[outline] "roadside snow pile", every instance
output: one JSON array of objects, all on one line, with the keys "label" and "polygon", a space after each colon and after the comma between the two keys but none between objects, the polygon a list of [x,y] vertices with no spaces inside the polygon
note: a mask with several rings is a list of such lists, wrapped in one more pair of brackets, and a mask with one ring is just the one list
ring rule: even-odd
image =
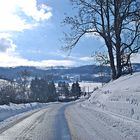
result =
[{"label": "roadside snow pile", "polygon": [[46,103],[42,104],[44,103],[35,103],[21,104],[12,104],[12,102],[9,106],[7,105],[1,105],[0,108],[0,121],[2,121],[12,116],[25,112],[36,109],[43,107],[47,105]]},{"label": "roadside snow pile", "polygon": [[95,88],[97,88],[101,87],[101,83],[85,82],[79,82],[81,89],[83,92],[93,92]]},{"label": "roadside snow pile", "polygon": [[130,75],[124,76],[118,79],[119,80],[112,81],[101,88],[93,93],[90,98],[86,103],[89,107],[92,104],[96,105],[96,106],[101,108],[104,110],[110,111],[114,113],[122,115],[138,120],[140,120],[140,72]]}]

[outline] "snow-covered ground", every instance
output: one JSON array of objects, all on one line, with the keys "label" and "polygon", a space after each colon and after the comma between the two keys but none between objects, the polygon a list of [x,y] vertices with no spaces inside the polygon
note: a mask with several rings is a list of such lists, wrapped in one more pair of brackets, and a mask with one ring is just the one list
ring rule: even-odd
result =
[{"label": "snow-covered ground", "polygon": [[[25,126],[21,133],[21,136],[25,136],[23,139],[31,135],[31,139],[36,140],[36,139],[40,140],[46,140],[48,135],[52,138],[53,132],[57,131],[56,133],[60,135],[60,137],[66,135],[66,139],[81,140],[140,140],[140,81],[140,73],[134,73],[136,74],[124,76],[101,87],[97,90],[92,93],[91,97],[87,100],[83,101],[84,99],[82,98],[77,101],[72,102],[63,104],[61,103],[54,105],[51,102],[51,106],[47,108],[43,111],[41,109],[42,114],[35,113],[37,125],[33,122],[31,125],[27,122]],[[15,127],[20,125],[16,120],[16,124],[8,130],[1,132],[1,137],[3,133],[10,138],[10,132],[14,132],[13,131]],[[69,131],[63,133],[59,132],[59,129],[63,131],[61,127],[66,128]],[[16,106],[20,108],[19,105],[11,105],[11,111],[15,112],[13,106]],[[34,134],[38,134],[35,132],[39,132],[39,136],[34,139]],[[90,84],[90,88],[94,90],[95,84],[91,85]],[[10,107],[4,106],[2,107],[7,111]],[[32,105],[26,105],[29,106],[30,110]],[[64,127],[63,127],[63,123],[65,120]],[[28,128],[31,128],[28,132]],[[65,112],[65,117],[63,116]],[[68,123],[68,128],[66,127]],[[27,113],[23,113],[23,115]],[[52,127],[50,130],[50,126]],[[44,132],[41,130],[45,130]],[[44,138],[42,139],[42,135]],[[39,115],[39,122],[38,120]],[[29,120],[28,119],[23,120]],[[84,87],[84,82],[83,85]],[[29,107],[24,107],[27,108]],[[69,135],[70,132],[70,137]]]},{"label": "snow-covered ground", "polygon": [[45,106],[48,104],[43,103],[45,104],[41,103],[34,103],[20,104],[14,104],[10,103],[10,105],[1,105],[0,108],[0,121],[2,121],[12,116],[25,112],[40,108]]},{"label": "snow-covered ground", "polygon": [[85,82],[79,82],[79,84],[81,88],[81,90],[87,92],[92,92],[95,88],[99,87],[97,88],[101,87],[101,83]]},{"label": "snow-covered ground", "polygon": [[71,138],[67,124],[64,114],[65,107],[67,107],[68,103],[58,103],[54,102],[56,103],[51,103],[47,106],[43,108],[35,110],[29,111],[30,112],[21,113],[20,115],[14,116],[0,123],[0,140],[71,140]]},{"label": "snow-covered ground", "polygon": [[134,73],[136,74],[124,76],[118,79],[119,80],[112,81],[94,92],[89,99],[83,102],[77,103],[75,105],[69,106],[66,110],[66,118],[67,118],[71,133],[73,139],[78,139],[82,140],[86,139],[90,140],[94,139],[99,140],[140,140],[140,73]]},{"label": "snow-covered ground", "polygon": [[140,119],[140,73],[134,73],[136,74],[124,76],[118,79],[107,84],[92,94],[91,98],[87,101],[87,104],[93,104],[105,110],[106,110],[122,115],[138,120]]}]

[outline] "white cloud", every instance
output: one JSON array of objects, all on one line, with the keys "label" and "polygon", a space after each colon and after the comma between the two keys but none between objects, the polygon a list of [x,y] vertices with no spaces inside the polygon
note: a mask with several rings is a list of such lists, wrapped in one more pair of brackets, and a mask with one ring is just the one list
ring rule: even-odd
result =
[{"label": "white cloud", "polygon": [[84,61],[89,61],[89,62],[94,60],[93,57],[80,57],[79,60]]},{"label": "white cloud", "polygon": [[94,33],[89,33],[85,34],[85,37],[89,38],[93,38],[98,40],[103,43],[104,43],[104,39],[97,33],[96,33],[92,32]]},{"label": "white cloud", "polygon": [[0,33],[0,38],[10,38],[11,36],[11,34],[7,33]]},{"label": "white cloud", "polygon": [[131,59],[132,63],[140,63],[140,53],[136,53],[138,54],[133,54]]},{"label": "white cloud", "polygon": [[[39,6],[37,4],[37,0],[11,0],[13,1],[7,0],[0,0],[0,32],[15,31],[21,31],[25,29],[29,29],[33,28],[33,27],[38,25],[37,23],[43,20],[48,20],[52,15],[52,9],[48,6],[44,4]],[[27,21],[27,19],[25,17],[19,16],[19,8],[21,13],[21,10],[27,17],[31,17],[32,21]]]},{"label": "white cloud", "polygon": [[52,7],[49,6],[45,4],[43,4],[39,5],[39,7],[40,9],[44,9],[48,11],[52,11]]},{"label": "white cloud", "polygon": [[94,62],[94,58],[90,56],[80,56],[80,54],[75,54],[74,56],[66,54],[67,53],[62,53],[61,51],[57,51],[55,52],[50,52],[49,54],[53,55],[54,56],[58,56],[64,59],[72,60],[76,62],[79,62],[79,64],[83,64],[81,63],[86,62],[87,64],[92,63]]},{"label": "white cloud", "polygon": [[34,27],[36,24],[34,23],[35,24],[26,23],[25,20],[21,19],[19,16],[15,15],[10,15],[3,17],[1,17],[2,12],[0,15],[0,32],[16,31],[21,31],[26,29],[30,29]]},{"label": "white cloud", "polygon": [[[16,47],[17,47],[10,38],[9,34],[0,34],[0,66],[4,67],[8,67],[23,66],[31,66],[40,67],[57,66],[73,66],[77,63],[73,60],[66,59],[62,60],[47,60],[37,61],[33,61],[20,57],[20,53],[19,55],[16,51]],[[40,51],[41,50],[38,50],[38,54]]]},{"label": "white cloud", "polygon": [[[40,62],[36,61],[30,61],[26,59],[19,57],[19,55],[20,54],[16,53],[16,47],[17,47],[12,40],[12,36],[11,31],[15,31],[17,32],[22,31],[26,29],[31,29],[34,27],[38,26],[40,22],[44,20],[48,20],[52,15],[52,8],[45,4],[37,5],[37,0],[0,0],[0,66],[10,66],[27,65],[31,65],[35,66],[40,65],[52,65],[57,65],[58,61],[54,60],[55,61],[44,61]],[[63,61],[59,63],[65,64],[67,62]],[[69,60],[67,64],[69,64],[71,63]]]},{"label": "white cloud", "polygon": [[46,20],[44,19],[48,20],[52,15],[51,10],[52,12],[52,8],[44,4],[37,6],[37,1],[35,0],[16,0],[19,2],[17,3],[18,5],[26,15],[31,17],[37,21]]},{"label": "white cloud", "polygon": [[4,38],[0,38],[0,52],[9,53],[14,52],[16,48],[16,46],[11,39]]},{"label": "white cloud", "polygon": [[41,67],[56,66],[74,66],[75,64],[75,62],[70,60],[48,60],[36,61],[32,61],[19,57],[21,56],[10,55],[6,53],[0,52],[0,66],[4,67],[8,67],[23,66],[30,66]]}]

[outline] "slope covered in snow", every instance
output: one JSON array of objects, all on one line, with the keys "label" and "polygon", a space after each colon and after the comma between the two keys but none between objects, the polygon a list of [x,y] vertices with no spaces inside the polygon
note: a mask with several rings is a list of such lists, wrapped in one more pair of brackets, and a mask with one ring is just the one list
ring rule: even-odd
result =
[{"label": "slope covered in snow", "polygon": [[106,110],[122,115],[138,120],[140,119],[140,74],[139,72],[132,75],[123,76],[117,80],[112,81],[101,88],[93,93],[89,100],[87,101],[88,105],[91,104],[93,104],[105,110]]}]

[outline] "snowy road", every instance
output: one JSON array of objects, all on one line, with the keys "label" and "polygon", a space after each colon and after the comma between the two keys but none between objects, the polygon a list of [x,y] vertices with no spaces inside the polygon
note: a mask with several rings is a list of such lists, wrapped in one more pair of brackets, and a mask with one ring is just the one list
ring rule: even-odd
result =
[{"label": "snowy road", "polygon": [[97,108],[93,106],[86,106],[82,103],[78,103],[67,107],[66,112],[66,117],[68,121],[68,125],[71,133],[71,136],[72,140],[140,140],[140,121],[134,120],[130,118],[125,117],[108,111]]},{"label": "snowy road", "polygon": [[140,122],[114,113],[91,106],[91,107],[84,104],[84,102],[79,102],[75,103],[53,103],[42,109],[38,111],[34,111],[30,113],[23,113],[23,115],[20,119],[16,119],[10,124],[5,127],[1,128],[0,129],[0,140],[72,140],[127,140],[140,140]]},{"label": "snowy road", "polygon": [[32,114],[27,117],[25,117],[22,119],[16,121],[11,125],[7,126],[7,127],[0,130],[0,140],[69,140],[71,139],[69,131],[66,120],[65,119],[64,111],[67,104],[53,104],[46,107],[46,108]]}]

